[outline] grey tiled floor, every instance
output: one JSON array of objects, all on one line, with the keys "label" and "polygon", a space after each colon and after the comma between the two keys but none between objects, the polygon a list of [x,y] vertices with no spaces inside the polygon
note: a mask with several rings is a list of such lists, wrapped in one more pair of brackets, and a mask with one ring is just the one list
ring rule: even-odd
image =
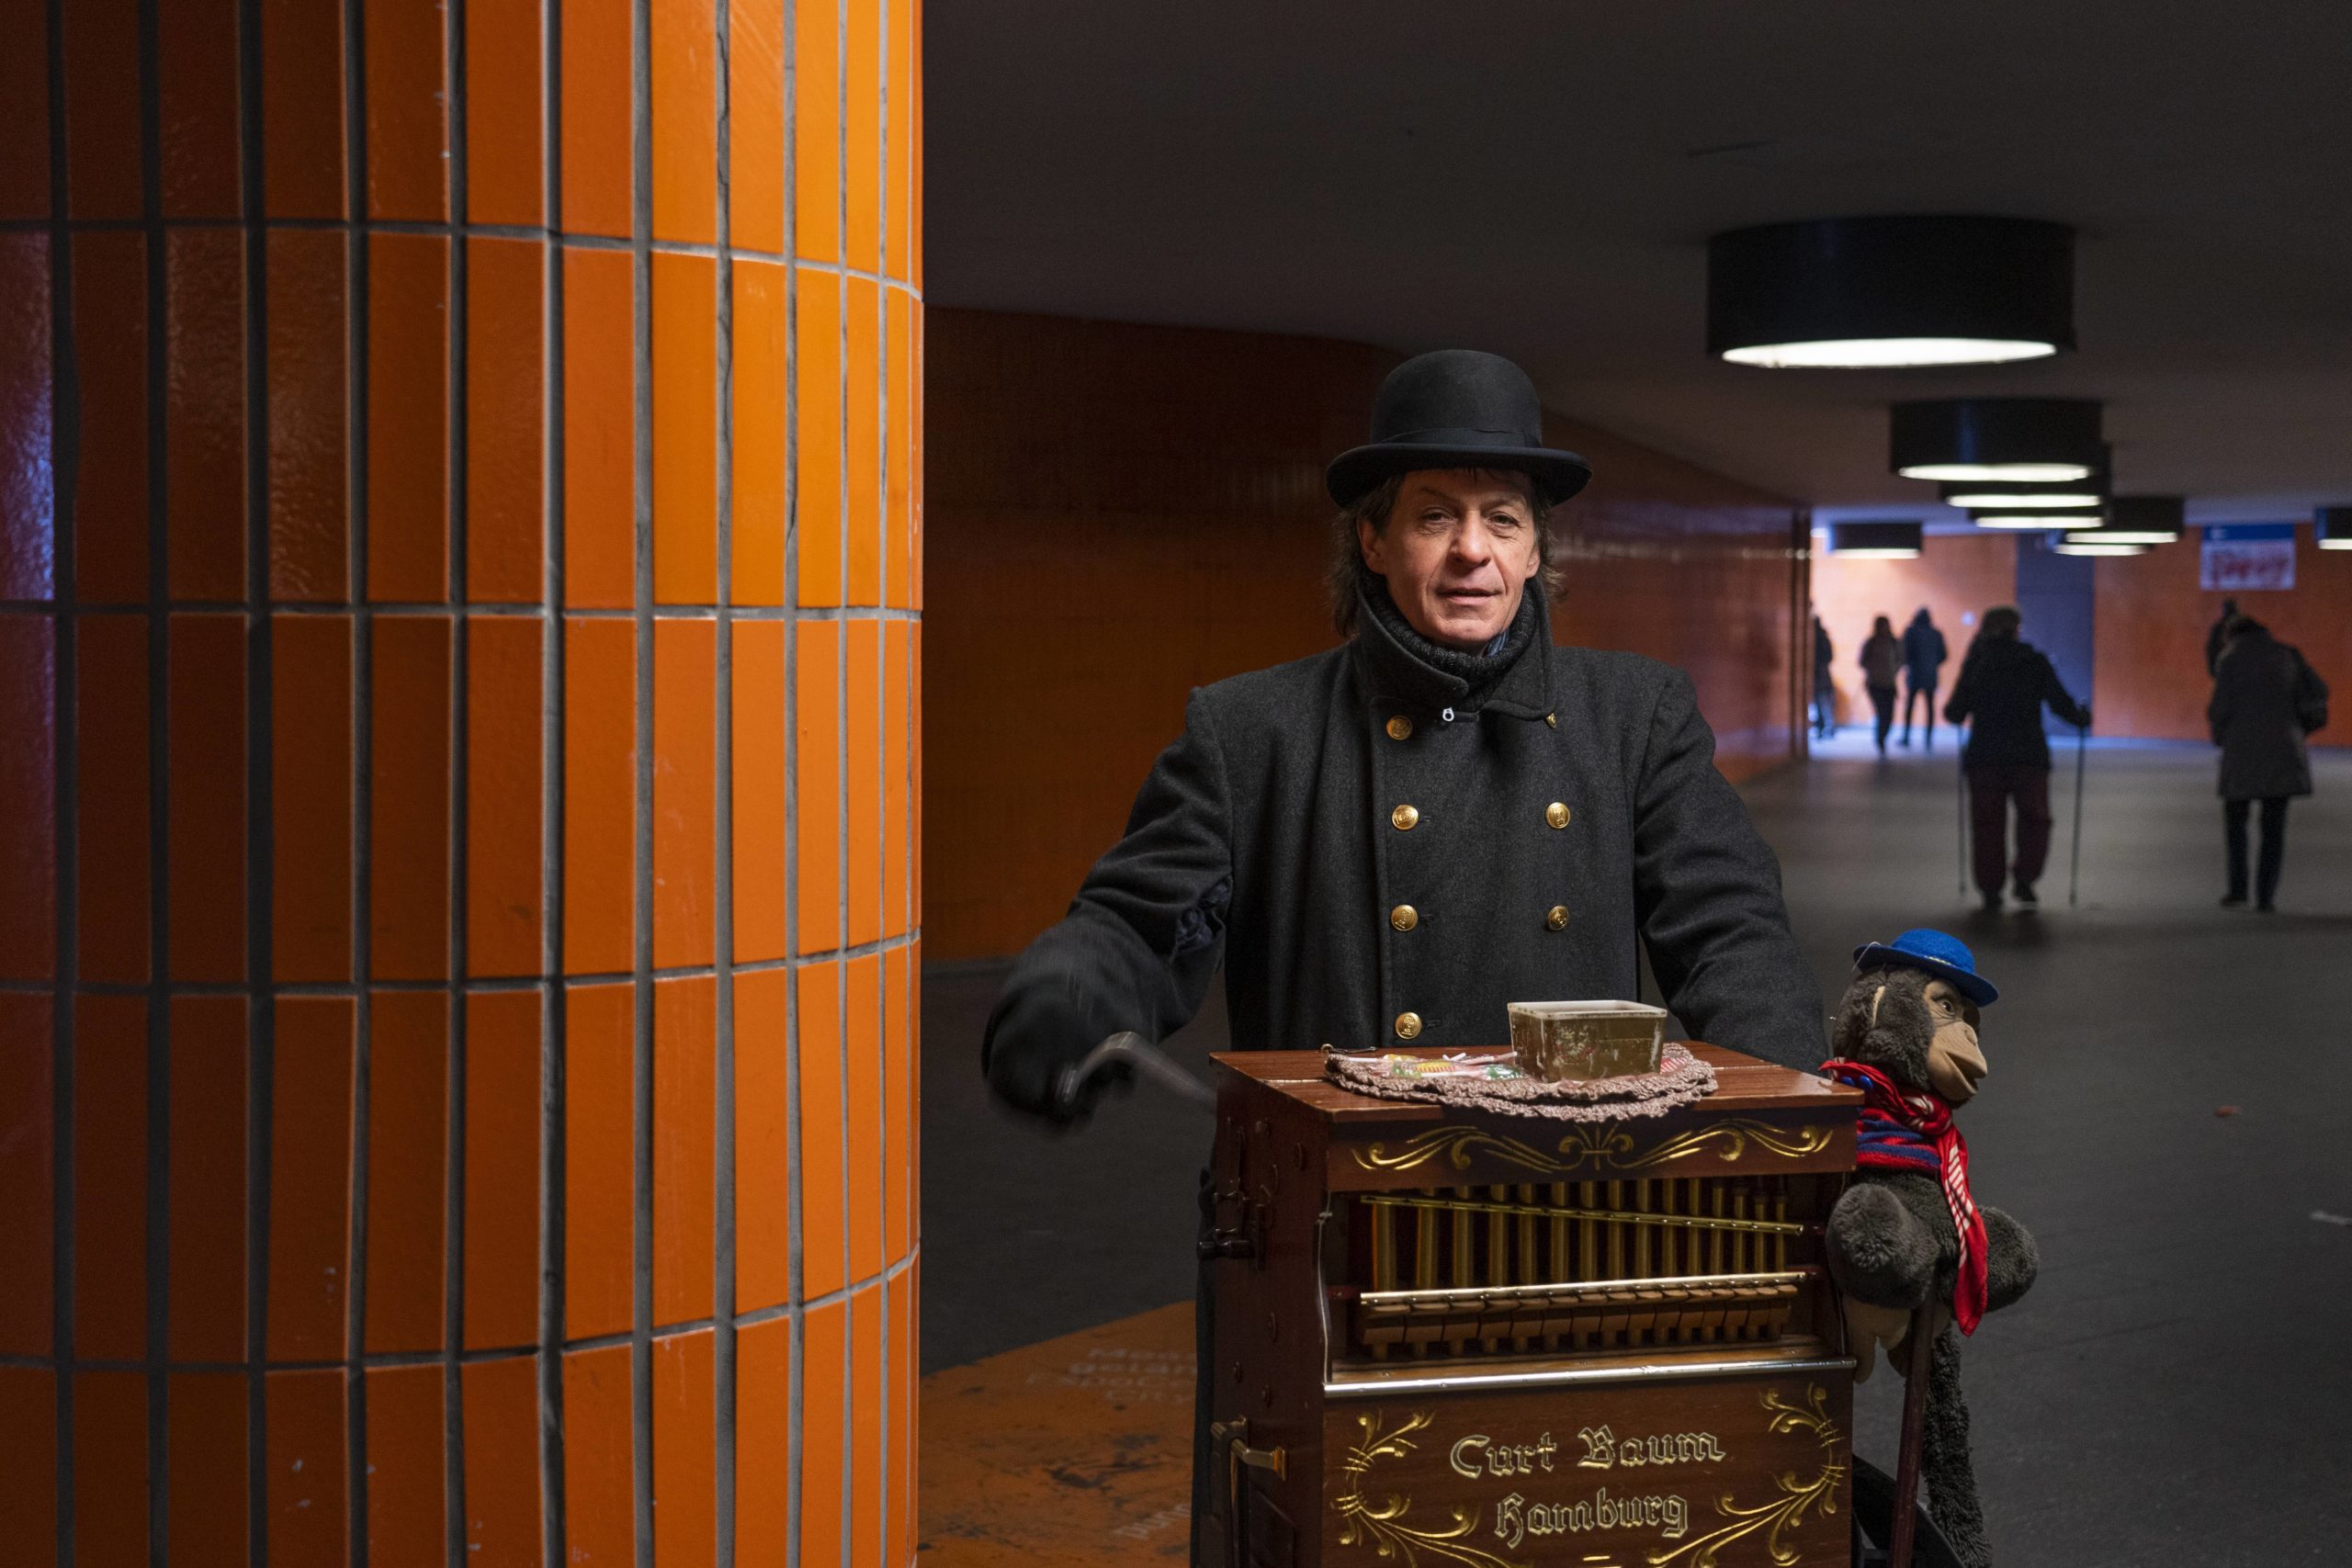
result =
[{"label": "grey tiled floor", "polygon": [[[2057,773],[2058,839],[2042,915],[1984,920],[1956,890],[1953,778],[1949,753],[1880,763],[1840,756],[1782,771],[1747,790],[1755,818],[1781,855],[1794,923],[1827,996],[1842,985],[1854,942],[1925,922],[1962,934],[2006,994],[1985,1021],[1992,1079],[1965,1115],[1981,1196],[2025,1220],[2044,1249],[2042,1279],[2026,1303],[1988,1321],[1967,1350],[1980,1475],[2004,1562],[2086,1568],[2346,1562],[2352,1553],[2352,1231],[2312,1215],[2352,1215],[2352,755],[2318,753],[2320,795],[2294,807],[2279,916],[2221,912],[2221,844],[2210,752],[2196,747],[2098,746],[2091,751],[2080,908],[2064,904],[2071,757]],[[1076,1134],[1046,1136],[988,1106],[977,1076],[976,1040],[1001,972],[978,967],[925,976],[924,1367],[941,1367],[1183,1298],[1190,1291],[1193,1183],[1206,1124],[1149,1090],[1114,1104]],[[1860,1391],[1858,1445],[1891,1461],[1897,1384],[1883,1377]],[[1215,1006],[1171,1044],[1194,1061],[1222,1042],[1222,1010]]]}]

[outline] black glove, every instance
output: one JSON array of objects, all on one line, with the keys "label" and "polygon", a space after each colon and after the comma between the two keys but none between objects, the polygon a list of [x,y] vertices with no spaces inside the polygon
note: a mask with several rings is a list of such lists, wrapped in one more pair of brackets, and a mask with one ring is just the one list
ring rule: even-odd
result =
[{"label": "black glove", "polygon": [[1032,985],[1004,998],[989,1021],[982,1049],[983,1068],[997,1097],[1014,1108],[1064,1125],[1081,1120],[1108,1084],[1130,1080],[1132,1074],[1123,1062],[1108,1064],[1084,1081],[1064,1087],[1068,1078],[1109,1030],[1094,1028],[1081,1001],[1068,987]]}]

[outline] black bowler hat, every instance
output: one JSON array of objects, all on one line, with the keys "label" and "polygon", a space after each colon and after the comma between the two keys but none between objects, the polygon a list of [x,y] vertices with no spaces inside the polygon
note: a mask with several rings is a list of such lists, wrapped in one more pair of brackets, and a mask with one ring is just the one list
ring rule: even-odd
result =
[{"label": "black bowler hat", "polygon": [[1329,466],[1326,483],[1335,502],[1344,508],[1393,475],[1418,470],[1464,468],[1504,469],[1528,474],[1547,504],[1558,503],[1579,491],[1590,477],[1590,466],[1577,454],[1544,446],[1540,399],[1528,377],[1517,365],[1497,355],[1453,348],[1423,354],[1398,366],[1385,379],[1374,401],[1370,443],[1343,453]]}]

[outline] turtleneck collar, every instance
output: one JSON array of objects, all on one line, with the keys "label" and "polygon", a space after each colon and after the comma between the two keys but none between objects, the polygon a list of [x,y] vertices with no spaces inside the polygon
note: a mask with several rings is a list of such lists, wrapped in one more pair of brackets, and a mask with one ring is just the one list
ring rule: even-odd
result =
[{"label": "turtleneck collar", "polygon": [[1530,582],[1510,626],[1483,651],[1468,652],[1443,648],[1422,637],[1407,621],[1380,576],[1364,570],[1359,573],[1359,657],[1374,694],[1432,709],[1453,707],[1465,716],[1485,709],[1531,718],[1551,712],[1548,658],[1523,658],[1531,647],[1548,642],[1548,611],[1538,579]]}]

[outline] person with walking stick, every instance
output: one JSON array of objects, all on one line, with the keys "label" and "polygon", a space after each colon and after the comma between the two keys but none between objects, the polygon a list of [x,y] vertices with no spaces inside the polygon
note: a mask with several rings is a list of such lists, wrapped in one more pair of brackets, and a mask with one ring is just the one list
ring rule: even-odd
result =
[{"label": "person with walking stick", "polygon": [[[2052,758],[2040,715],[2045,704],[2064,720],[2088,731],[2092,714],[2066,692],[2048,657],[2018,637],[2022,616],[2014,606],[2003,605],[1987,610],[1944,712],[1949,723],[1971,726],[1962,760],[1967,778],[1974,850],[1974,879],[1988,913],[2003,908],[2004,886],[2026,908],[2038,908],[2037,884],[2046,864],[2052,826],[2049,800]],[[2013,861],[2008,854],[2010,803],[2015,802],[2016,848]]]}]

